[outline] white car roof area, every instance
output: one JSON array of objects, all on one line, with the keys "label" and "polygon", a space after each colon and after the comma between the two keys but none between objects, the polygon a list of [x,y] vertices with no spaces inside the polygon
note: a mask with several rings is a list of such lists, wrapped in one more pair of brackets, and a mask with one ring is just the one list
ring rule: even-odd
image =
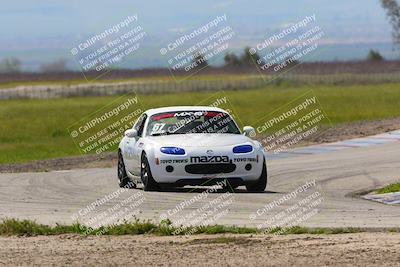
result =
[{"label": "white car roof area", "polygon": [[145,112],[148,116],[152,116],[152,115],[161,113],[179,111],[209,111],[222,112],[227,113],[226,111],[220,108],[207,106],[173,106],[169,107],[164,107],[160,108],[150,109]]}]

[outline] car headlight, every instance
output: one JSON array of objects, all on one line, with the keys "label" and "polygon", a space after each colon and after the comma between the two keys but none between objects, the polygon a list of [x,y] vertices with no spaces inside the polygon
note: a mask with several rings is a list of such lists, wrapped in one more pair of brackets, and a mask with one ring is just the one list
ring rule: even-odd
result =
[{"label": "car headlight", "polygon": [[165,154],[179,155],[183,155],[185,154],[185,150],[181,148],[177,147],[162,147],[161,146],[160,151]]},{"label": "car headlight", "polygon": [[253,151],[253,147],[250,145],[239,145],[241,146],[237,146],[233,148],[233,153],[248,153]]}]

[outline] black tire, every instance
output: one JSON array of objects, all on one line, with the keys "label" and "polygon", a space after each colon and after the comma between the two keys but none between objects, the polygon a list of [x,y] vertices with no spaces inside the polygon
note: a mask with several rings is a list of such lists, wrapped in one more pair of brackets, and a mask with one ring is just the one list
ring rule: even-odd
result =
[{"label": "black tire", "polygon": [[129,178],[126,172],[125,166],[122,155],[120,149],[118,152],[118,157],[117,174],[119,181],[119,187],[124,188],[136,188],[136,184]]},{"label": "black tire", "polygon": [[264,158],[263,169],[259,179],[255,182],[250,184],[247,184],[246,187],[247,191],[252,192],[264,192],[266,188],[267,182],[267,170],[265,160]]},{"label": "black tire", "polygon": [[144,187],[143,190],[146,191],[157,191],[160,189],[158,184],[154,179],[151,173],[151,172],[148,160],[145,153],[143,153],[141,159],[141,179],[143,183]]},{"label": "black tire", "polygon": [[226,186],[223,187],[223,190],[226,192],[234,193],[235,191],[240,185],[231,183],[230,184],[228,180]]},{"label": "black tire", "polygon": [[223,192],[226,192],[235,193],[235,191],[237,188],[238,187],[227,186],[222,188]]}]

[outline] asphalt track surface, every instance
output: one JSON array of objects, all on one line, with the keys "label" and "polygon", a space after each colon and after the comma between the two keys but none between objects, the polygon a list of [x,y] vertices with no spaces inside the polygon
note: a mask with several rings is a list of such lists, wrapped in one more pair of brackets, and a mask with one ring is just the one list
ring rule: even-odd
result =
[{"label": "asphalt track surface", "polygon": [[[362,199],[356,194],[400,180],[400,143],[397,137],[389,142],[372,142],[374,145],[364,145],[363,141],[352,141],[363,145],[351,145],[351,142],[325,145],[307,148],[289,155],[277,157],[272,156],[268,161],[268,182],[267,191],[263,193],[247,193],[244,187],[239,187],[232,195],[221,190],[205,194],[204,189],[197,188],[170,189],[163,192],[143,192],[141,188],[128,190],[92,209],[86,208],[92,203],[119,190],[116,175],[116,168],[92,169],[83,169],[37,173],[0,173],[0,218],[9,218],[32,219],[45,224],[70,223],[77,220],[87,224],[92,217],[92,222],[112,222],[105,219],[125,208],[127,213],[114,216],[114,220],[130,214],[142,219],[151,219],[157,222],[167,217],[173,221],[182,220],[182,224],[193,224],[193,219],[204,213],[207,203],[220,207],[209,213],[209,222],[218,224],[256,226],[263,225],[267,227],[286,218],[288,223],[296,220],[296,224],[311,227],[368,227],[375,228],[400,226],[400,205],[388,205]],[[287,195],[300,187],[315,180],[315,185],[289,199]],[[269,204],[279,202],[281,203],[265,208]],[[133,195],[139,197],[129,202]],[[134,204],[127,210],[126,204]],[[222,198],[225,205],[219,205]],[[199,198],[202,193],[207,197]],[[102,218],[101,214],[108,215]]]}]

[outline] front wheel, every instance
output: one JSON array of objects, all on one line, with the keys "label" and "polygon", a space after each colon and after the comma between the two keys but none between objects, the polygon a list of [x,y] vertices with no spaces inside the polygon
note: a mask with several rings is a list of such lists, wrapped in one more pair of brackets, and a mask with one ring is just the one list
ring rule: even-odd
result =
[{"label": "front wheel", "polygon": [[144,187],[144,191],[155,191],[159,190],[159,186],[152,176],[148,160],[146,156],[146,154],[143,154],[141,158],[141,179],[143,183]]},{"label": "front wheel", "polygon": [[121,151],[118,151],[118,158],[117,173],[119,181],[119,186],[122,188],[136,188],[136,184],[129,178],[126,172],[125,166],[122,155]]},{"label": "front wheel", "polygon": [[265,160],[264,158],[263,169],[259,179],[256,182],[248,184],[246,186],[247,191],[252,192],[264,192],[267,184],[267,170]]}]

